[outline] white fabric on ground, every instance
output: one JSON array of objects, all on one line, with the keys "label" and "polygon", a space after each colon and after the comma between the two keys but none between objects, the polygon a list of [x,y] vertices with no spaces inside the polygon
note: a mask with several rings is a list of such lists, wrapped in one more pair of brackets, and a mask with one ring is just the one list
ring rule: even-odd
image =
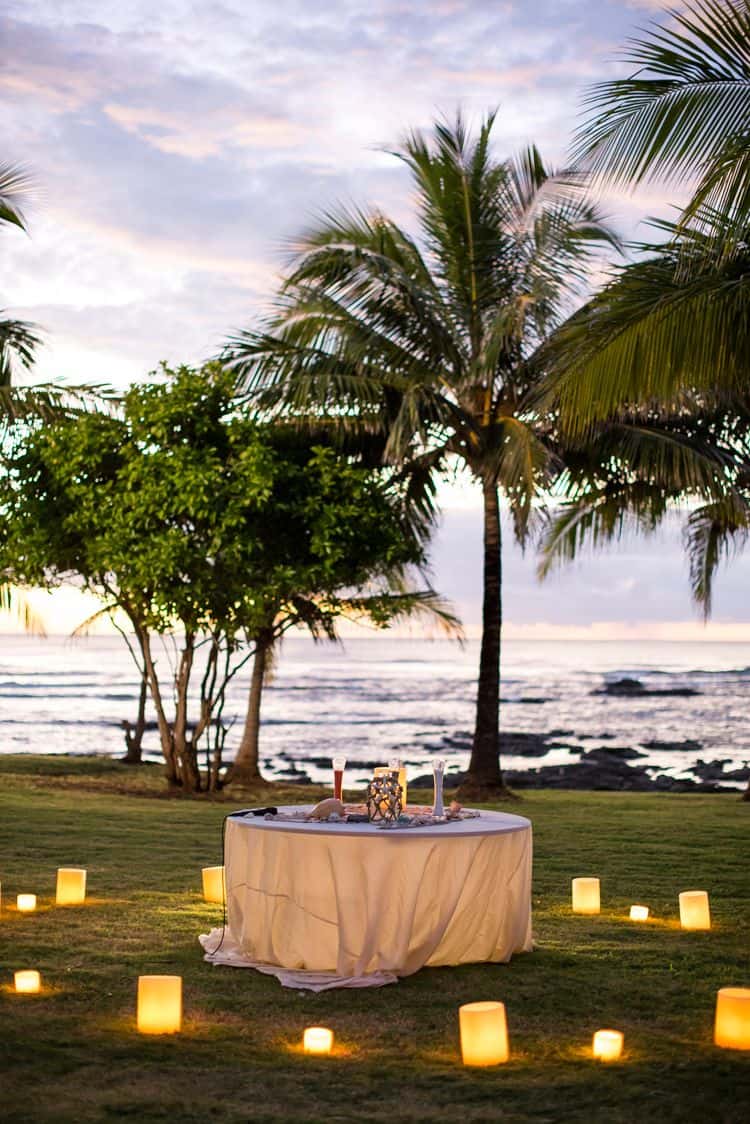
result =
[{"label": "white fabric on ground", "polygon": [[429,828],[382,830],[368,824],[337,825],[232,817],[227,822],[225,850],[228,926],[220,948],[221,929],[200,938],[208,961],[256,968],[276,975],[285,986],[322,990],[328,987],[378,986],[426,967],[481,962],[507,962],[514,953],[531,950],[531,904],[532,835],[530,822],[522,817],[484,811],[480,818]]}]

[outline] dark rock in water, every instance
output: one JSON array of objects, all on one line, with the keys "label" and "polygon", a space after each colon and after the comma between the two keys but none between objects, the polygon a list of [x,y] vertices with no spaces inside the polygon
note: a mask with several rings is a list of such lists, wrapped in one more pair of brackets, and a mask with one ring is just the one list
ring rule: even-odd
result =
[{"label": "dark rock in water", "polygon": [[593,749],[584,753],[581,760],[589,760],[600,761],[605,763],[613,758],[621,760],[628,760],[640,758],[647,756],[647,755],[629,747],[607,746],[602,746]]},{"label": "dark rock in water", "polygon": [[716,759],[709,762],[700,759],[688,769],[703,781],[726,780],[745,781],[750,780],[750,766],[746,765],[733,770],[725,771],[725,764],[731,764],[731,759]]},{"label": "dark rock in water", "polygon": [[574,731],[569,729],[556,728],[548,732],[546,736],[550,738],[566,737],[575,736]]},{"label": "dark rock in water", "polygon": [[645,767],[628,765],[625,761],[612,758],[606,763],[591,759],[572,764],[559,766],[544,766],[523,772],[506,771],[504,775],[506,783],[512,788],[545,788],[599,791],[684,792],[707,792],[718,793],[735,791],[718,785],[688,780],[676,780],[664,774],[653,779]]},{"label": "dark rock in water", "polygon": [[750,781],[750,765],[746,764],[744,766],[736,769],[725,772],[722,776],[722,779],[738,781]]},{"label": "dark rock in water", "polygon": [[545,736],[531,733],[515,732],[508,732],[500,734],[500,751],[502,755],[533,757],[546,755],[550,750]]},{"label": "dark rock in water", "polygon": [[[432,774],[423,774],[413,779],[409,779],[408,784],[409,790],[416,789],[433,789],[434,779]],[[456,787],[462,783],[466,777],[467,773],[456,772],[444,774],[444,787],[447,789]]]},{"label": "dark rock in water", "polygon": [[703,749],[703,744],[696,740],[688,739],[676,742],[653,739],[652,740],[641,742],[643,748],[662,751],[676,751],[695,752]]},{"label": "dark rock in water", "polygon": [[666,688],[662,689],[648,688],[639,680],[625,677],[619,680],[605,683],[604,687],[593,691],[593,695],[605,695],[619,697],[691,697],[701,694],[698,690],[686,687]]},{"label": "dark rock in water", "polygon": [[441,740],[444,745],[453,748],[465,749],[470,746],[472,738],[471,734],[467,733],[460,733],[450,736],[445,734]]}]

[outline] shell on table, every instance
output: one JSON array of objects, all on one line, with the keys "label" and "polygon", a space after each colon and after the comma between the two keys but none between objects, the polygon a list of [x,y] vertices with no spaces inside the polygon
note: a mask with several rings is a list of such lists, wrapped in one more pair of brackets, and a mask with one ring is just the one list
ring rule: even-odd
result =
[{"label": "shell on table", "polygon": [[316,820],[321,821],[329,819],[332,815],[343,819],[345,816],[345,808],[343,802],[335,798],[326,798],[315,806],[306,817],[309,820]]}]

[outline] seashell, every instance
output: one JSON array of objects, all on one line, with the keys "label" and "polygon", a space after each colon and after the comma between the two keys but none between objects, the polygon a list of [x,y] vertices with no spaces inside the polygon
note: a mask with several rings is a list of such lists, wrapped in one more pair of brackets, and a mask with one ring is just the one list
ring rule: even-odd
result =
[{"label": "seashell", "polygon": [[345,809],[343,804],[340,800],[333,798],[327,798],[316,805],[306,817],[307,820],[316,820],[320,821],[327,820],[330,816],[335,815],[341,818],[345,817]]},{"label": "seashell", "polygon": [[448,817],[457,817],[462,810],[462,806],[457,800],[453,800],[450,805],[448,811]]}]

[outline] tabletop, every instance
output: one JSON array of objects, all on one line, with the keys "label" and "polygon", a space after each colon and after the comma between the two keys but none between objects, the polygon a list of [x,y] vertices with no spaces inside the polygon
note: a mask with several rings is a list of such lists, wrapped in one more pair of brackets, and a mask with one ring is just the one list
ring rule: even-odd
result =
[{"label": "tabletop", "polygon": [[[260,830],[283,831],[316,835],[374,837],[397,839],[435,838],[446,839],[453,837],[479,836],[508,833],[530,829],[532,822],[524,817],[502,812],[481,811],[478,817],[444,823],[439,825],[409,828],[395,826],[386,828],[372,823],[322,822],[314,821],[278,819],[273,816],[264,817],[248,815],[240,811],[232,814],[228,817],[234,825]],[[280,813],[309,813],[313,805],[279,806]]]}]

